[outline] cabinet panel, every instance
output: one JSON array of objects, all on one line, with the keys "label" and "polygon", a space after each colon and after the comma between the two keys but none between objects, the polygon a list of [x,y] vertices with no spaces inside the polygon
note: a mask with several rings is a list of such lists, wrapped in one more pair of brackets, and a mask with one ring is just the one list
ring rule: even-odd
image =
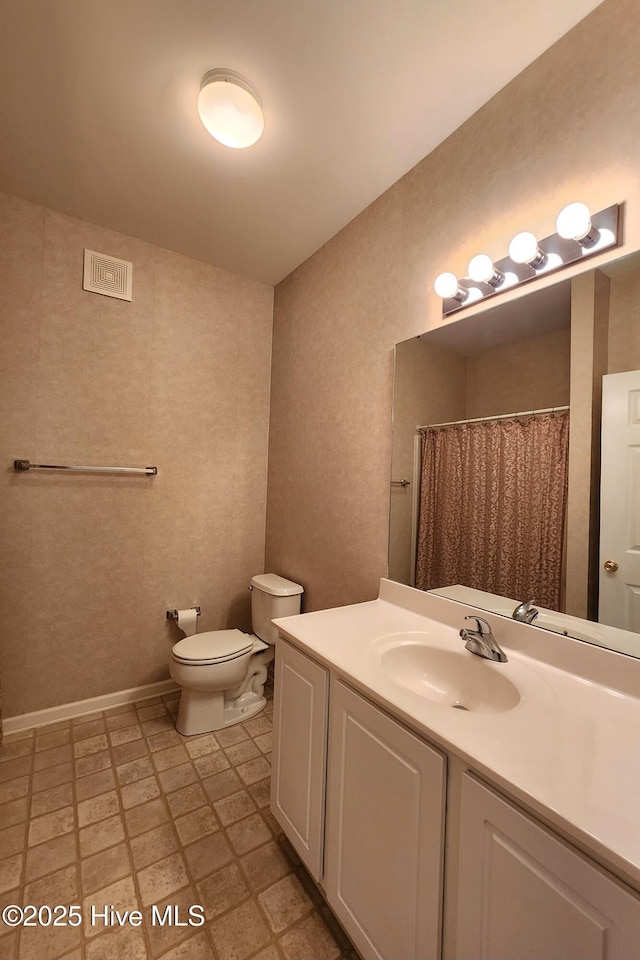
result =
[{"label": "cabinet panel", "polygon": [[331,686],[326,862],[326,887],[329,903],[364,958],[428,959],[439,957],[445,773],[444,757],[337,680]]},{"label": "cabinet panel", "polygon": [[456,960],[623,960],[638,955],[640,940],[640,901],[635,894],[524,813],[466,773],[462,783]]},{"label": "cabinet panel", "polygon": [[328,671],[285,642],[279,640],[277,647],[274,692],[274,730],[272,764],[271,803],[272,812],[283,828],[290,842],[313,877],[319,881],[322,876],[324,827],[327,713],[328,697]]}]

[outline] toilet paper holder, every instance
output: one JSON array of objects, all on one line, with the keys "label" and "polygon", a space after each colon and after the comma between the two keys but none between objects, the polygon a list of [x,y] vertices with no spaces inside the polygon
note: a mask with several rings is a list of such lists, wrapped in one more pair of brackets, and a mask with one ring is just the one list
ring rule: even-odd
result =
[{"label": "toilet paper holder", "polygon": [[[168,619],[178,621],[178,609],[168,609],[166,612],[166,618]],[[196,605],[190,608],[195,610],[197,616],[201,616],[201,609],[200,605]]]}]

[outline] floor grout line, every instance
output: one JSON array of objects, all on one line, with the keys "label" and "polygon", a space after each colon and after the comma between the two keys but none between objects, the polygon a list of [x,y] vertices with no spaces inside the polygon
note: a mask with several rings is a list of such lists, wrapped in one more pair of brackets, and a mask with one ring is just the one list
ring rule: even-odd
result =
[{"label": "floor grout line", "polygon": [[[192,940],[208,950],[199,956],[223,960],[231,954],[251,958],[284,957],[289,948],[331,960],[357,957],[328,910],[320,893],[287,843],[265,800],[271,757],[272,699],[265,710],[243,724],[189,739],[175,731],[176,695],[168,694],[35,729],[8,740],[6,758],[0,745],[0,778],[3,764],[21,757],[11,753],[11,744],[29,741],[29,762],[5,770],[29,770],[23,852],[18,886],[0,895],[15,894],[18,903],[32,883],[45,890],[55,876],[73,866],[80,904],[91,903],[102,891],[131,881],[145,921],[138,931],[101,930],[89,937],[83,922],[77,947],[57,950],[52,942],[41,960],[75,959],[100,960],[117,940],[130,960],[137,956],[159,960],[163,954],[188,956],[179,949]],[[151,898],[158,871],[150,869],[166,861],[180,870],[152,902],[175,903],[191,889],[199,902],[207,902],[207,919],[203,927],[184,927],[152,936],[151,905],[143,906],[143,896]],[[28,854],[68,835],[69,831],[56,834],[68,782],[72,799],[74,863],[62,865],[51,857],[44,874],[27,879]],[[25,954],[30,937],[14,937],[0,929],[0,956],[17,960]],[[94,804],[97,818],[81,826],[79,813],[114,790],[117,806]],[[29,848],[29,826],[34,820],[52,815],[51,820],[39,822],[44,836],[50,828],[53,836]],[[96,881],[91,872],[103,866],[116,876],[92,893],[86,892]],[[103,847],[99,840],[100,824],[112,823],[117,815],[120,827]],[[154,818],[143,831],[134,811],[140,807],[150,816],[153,804]],[[33,798],[60,789],[58,801],[53,793],[34,808],[46,811],[32,817]],[[146,840],[158,844],[149,863],[140,853]],[[220,847],[222,860],[199,865],[199,859]],[[216,888],[230,878],[236,881],[231,894]],[[120,845],[128,860],[128,870],[118,863]],[[91,826],[99,837],[96,850],[89,842]],[[241,927],[241,917],[253,918],[253,927]],[[51,847],[39,854],[45,867]],[[128,720],[109,724],[109,719],[126,715]],[[187,746],[203,740],[202,751]],[[79,784],[89,794],[80,801]],[[237,796],[237,809],[225,801]],[[154,796],[144,797],[145,785]],[[5,805],[0,802],[0,825]],[[0,853],[0,880],[4,862]]]}]

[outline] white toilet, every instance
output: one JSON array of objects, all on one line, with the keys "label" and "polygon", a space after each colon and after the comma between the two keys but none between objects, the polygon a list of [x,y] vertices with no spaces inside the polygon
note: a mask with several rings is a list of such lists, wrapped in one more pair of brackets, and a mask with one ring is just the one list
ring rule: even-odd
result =
[{"label": "white toilet", "polygon": [[248,719],[262,710],[266,703],[263,693],[268,663],[273,660],[277,631],[271,619],[299,614],[303,588],[298,584],[274,574],[263,574],[252,578],[250,587],[253,634],[247,634],[237,629],[211,631],[187,637],[174,644],[169,666],[171,676],[182,688],[176,727],[181,734],[188,736],[217,730]]}]

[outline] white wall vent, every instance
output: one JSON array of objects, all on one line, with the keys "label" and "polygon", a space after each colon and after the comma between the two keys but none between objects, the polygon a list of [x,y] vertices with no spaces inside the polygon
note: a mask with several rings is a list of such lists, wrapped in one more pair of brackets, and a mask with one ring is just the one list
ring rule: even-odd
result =
[{"label": "white wall vent", "polygon": [[128,301],[132,301],[132,263],[85,248],[84,257],[83,290]]}]

